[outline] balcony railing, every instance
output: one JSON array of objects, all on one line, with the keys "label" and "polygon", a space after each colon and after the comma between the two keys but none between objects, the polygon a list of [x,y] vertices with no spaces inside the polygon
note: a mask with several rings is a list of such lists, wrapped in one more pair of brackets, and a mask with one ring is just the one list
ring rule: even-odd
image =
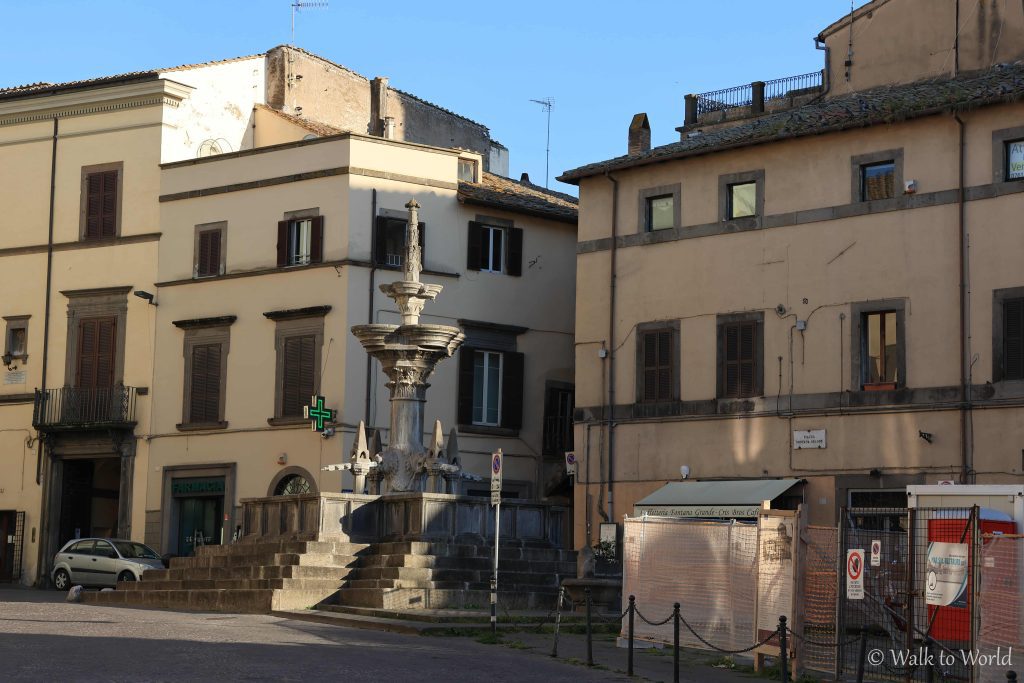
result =
[{"label": "balcony railing", "polygon": [[688,96],[693,98],[695,106],[692,112],[688,111],[688,117],[699,117],[710,113],[742,107],[750,107],[758,112],[764,111],[764,102],[785,98],[795,93],[821,89],[823,81],[823,71],[817,71],[763,82],[758,81],[750,84]]},{"label": "balcony railing", "polygon": [[118,385],[113,387],[93,388],[66,387],[35,392],[33,416],[33,426],[39,429],[69,429],[118,427],[129,428],[135,424],[137,388]]}]

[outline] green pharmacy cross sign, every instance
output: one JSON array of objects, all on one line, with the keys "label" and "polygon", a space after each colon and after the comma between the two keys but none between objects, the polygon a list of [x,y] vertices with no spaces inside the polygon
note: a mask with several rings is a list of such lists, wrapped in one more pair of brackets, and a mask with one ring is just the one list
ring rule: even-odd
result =
[{"label": "green pharmacy cross sign", "polygon": [[312,395],[310,405],[304,407],[304,418],[312,420],[311,425],[313,431],[324,432],[326,422],[333,422],[336,414],[335,410],[324,407],[325,398],[320,395]]}]

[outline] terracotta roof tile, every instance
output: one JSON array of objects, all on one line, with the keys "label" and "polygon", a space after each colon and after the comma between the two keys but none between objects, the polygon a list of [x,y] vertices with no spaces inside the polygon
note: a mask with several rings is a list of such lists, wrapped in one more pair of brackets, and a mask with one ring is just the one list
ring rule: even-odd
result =
[{"label": "terracotta roof tile", "polygon": [[464,203],[491,207],[575,224],[578,220],[578,200],[570,195],[546,189],[527,182],[517,181],[484,171],[480,183],[459,182],[458,199]]},{"label": "terracotta roof tile", "polygon": [[622,156],[566,171],[557,179],[569,183],[609,171],[716,152],[724,150],[849,129],[891,123],[945,112],[967,110],[983,106],[1024,100],[1024,61],[950,79],[931,79],[903,85],[886,86],[858,93],[838,96],[785,111],[764,115],[732,127],[708,131],[678,142],[654,148],[637,156]]}]

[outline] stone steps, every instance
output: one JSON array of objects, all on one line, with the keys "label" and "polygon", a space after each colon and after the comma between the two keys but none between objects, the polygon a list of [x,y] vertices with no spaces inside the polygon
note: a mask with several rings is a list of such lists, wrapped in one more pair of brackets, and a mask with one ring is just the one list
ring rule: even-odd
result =
[{"label": "stone steps", "polygon": [[331,595],[319,590],[235,589],[181,589],[159,590],[120,590],[83,593],[83,603],[110,606],[122,606],[219,612],[248,613],[265,613],[277,610],[300,610],[315,606]]},{"label": "stone steps", "polygon": [[276,579],[281,578],[312,579],[321,578],[326,579],[343,578],[351,571],[351,567],[325,567],[306,565],[281,565],[267,566],[253,565],[255,566],[160,569],[147,570],[143,575],[143,582],[158,581],[249,579]]},{"label": "stone steps", "polygon": [[341,586],[343,578],[311,579],[274,578],[270,579],[248,579],[170,580],[147,580],[139,582],[120,582],[116,590],[135,591],[190,590],[252,590],[256,589],[309,590],[318,590],[325,589],[336,591]]}]

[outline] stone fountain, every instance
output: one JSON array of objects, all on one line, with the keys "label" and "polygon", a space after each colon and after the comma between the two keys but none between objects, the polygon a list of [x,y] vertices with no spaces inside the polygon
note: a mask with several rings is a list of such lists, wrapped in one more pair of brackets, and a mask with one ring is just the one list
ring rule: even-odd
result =
[{"label": "stone fountain", "polygon": [[449,492],[437,489],[440,474],[445,480],[458,473],[457,454],[452,447],[456,439],[454,429],[447,450],[442,442],[440,422],[435,423],[433,448],[424,449],[423,442],[427,381],[440,361],[451,356],[465,339],[462,331],[455,327],[420,323],[419,318],[426,302],[435,299],[442,289],[442,285],[422,283],[419,276],[422,269],[418,222],[419,204],[413,199],[405,205],[409,212],[407,237],[402,279],[379,288],[397,304],[402,325],[370,324],[353,326],[351,330],[370,356],[379,361],[388,379],[391,407],[389,443],[382,452],[369,453],[364,428],[360,422],[350,462],[342,467],[352,471],[355,480],[354,491],[361,494],[365,477],[382,493],[416,491]]}]

